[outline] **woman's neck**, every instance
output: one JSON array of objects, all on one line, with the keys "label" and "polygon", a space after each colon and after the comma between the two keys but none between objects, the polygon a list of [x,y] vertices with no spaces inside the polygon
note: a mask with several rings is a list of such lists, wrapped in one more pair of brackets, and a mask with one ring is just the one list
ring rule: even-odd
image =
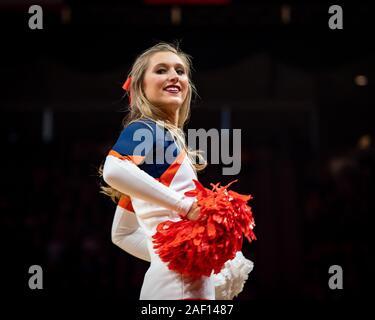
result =
[{"label": "woman's neck", "polygon": [[168,122],[169,122],[174,125],[178,127],[178,123],[179,115],[178,109],[177,111],[172,113],[168,113],[167,118],[168,116]]},{"label": "woman's neck", "polygon": [[173,122],[178,128],[178,124],[179,114],[177,111],[174,116]]}]

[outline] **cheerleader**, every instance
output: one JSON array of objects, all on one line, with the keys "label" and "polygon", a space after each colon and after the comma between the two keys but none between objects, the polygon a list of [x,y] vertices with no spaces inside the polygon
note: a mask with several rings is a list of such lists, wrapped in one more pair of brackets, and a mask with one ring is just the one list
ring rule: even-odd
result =
[{"label": "cheerleader", "polygon": [[222,298],[232,298],[235,290],[238,295],[239,288],[247,278],[248,273],[252,267],[251,263],[239,253],[233,261],[232,265],[236,265],[236,272],[242,268],[240,285],[233,291],[228,289],[228,273],[231,269],[229,260],[221,277],[203,276],[197,279],[170,270],[154,251],[152,240],[158,224],[166,220],[177,221],[184,217],[195,221],[199,216],[199,209],[195,197],[186,197],[184,193],[195,188],[193,179],[197,179],[197,173],[207,165],[198,151],[190,150],[186,145],[183,127],[189,117],[191,98],[196,89],[190,79],[191,58],[177,47],[166,43],[159,43],[138,56],[123,87],[129,95],[129,113],[124,122],[124,128],[106,158],[102,171],[103,179],[110,187],[102,187],[103,191],[118,203],[112,228],[112,239],[114,243],[134,256],[150,262],[150,266],[145,275],[140,295],[141,300],[215,299],[215,282],[220,284],[216,288],[221,287]]}]

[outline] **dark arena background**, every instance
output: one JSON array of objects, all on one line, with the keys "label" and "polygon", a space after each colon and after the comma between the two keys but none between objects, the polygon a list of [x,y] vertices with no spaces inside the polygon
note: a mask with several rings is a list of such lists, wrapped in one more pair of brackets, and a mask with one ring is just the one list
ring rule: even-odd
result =
[{"label": "dark arena background", "polygon": [[[30,2],[25,0],[6,1],[0,1],[1,41],[0,126],[2,179],[0,197],[2,291],[11,296],[25,297],[81,294],[99,297],[115,297],[124,300],[137,300],[148,264],[125,253],[111,242],[111,225],[116,205],[98,190],[102,182],[97,171],[121,130],[121,121],[128,111],[121,87],[136,55],[160,41],[179,42],[181,49],[192,56],[194,69],[192,77],[200,95],[194,101],[190,120],[186,128],[218,128],[241,129],[241,172],[234,176],[222,176],[223,163],[210,165],[199,177],[203,185],[240,179],[233,187],[237,192],[254,195],[252,202],[258,240],[250,244],[244,240],[243,254],[254,262],[255,266],[242,292],[235,300],[332,302],[366,300],[369,296],[373,282],[370,239],[373,232],[375,165],[374,140],[374,103],[375,59],[372,21],[375,10],[366,2],[305,2],[218,1],[90,1],[50,0]],[[29,7],[36,4],[43,8],[43,29],[29,29]],[[29,267],[37,264],[43,269],[43,289],[29,289]],[[333,5],[341,6],[343,14],[343,29],[331,29],[328,22],[331,16],[328,9]],[[343,289],[331,289],[329,268],[336,265],[342,268]]]}]

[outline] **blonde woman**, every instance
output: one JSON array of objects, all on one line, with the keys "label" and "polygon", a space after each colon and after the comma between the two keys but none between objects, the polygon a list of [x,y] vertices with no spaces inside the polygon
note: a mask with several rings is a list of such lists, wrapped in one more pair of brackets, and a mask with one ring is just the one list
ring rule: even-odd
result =
[{"label": "blonde woman", "polygon": [[[166,43],[160,43],[143,52],[135,61],[124,87],[129,96],[129,113],[124,122],[124,127],[118,139],[107,156],[102,171],[103,179],[109,186],[101,189],[117,203],[117,207],[112,228],[112,239],[114,243],[132,255],[150,262],[150,266],[145,275],[140,295],[141,300],[215,299],[215,281],[213,276],[194,279],[170,270],[154,251],[152,241],[157,225],[166,220],[177,221],[184,217],[195,221],[199,216],[199,209],[195,198],[186,197],[184,193],[195,188],[193,179],[197,179],[197,172],[204,168],[205,164],[199,152],[191,150],[186,146],[183,128],[190,115],[190,104],[195,88],[191,80],[191,58],[176,46]],[[243,280],[249,271],[249,260],[242,258],[244,265]]]}]

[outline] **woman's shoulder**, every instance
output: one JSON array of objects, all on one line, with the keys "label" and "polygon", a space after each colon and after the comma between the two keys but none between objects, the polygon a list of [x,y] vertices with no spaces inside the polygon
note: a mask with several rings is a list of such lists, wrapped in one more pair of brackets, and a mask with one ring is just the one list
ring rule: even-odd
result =
[{"label": "woman's shoulder", "polygon": [[139,119],[130,122],[124,126],[117,140],[112,149],[123,155],[126,154],[126,155],[133,154],[135,148],[139,145],[145,146],[149,149],[155,143],[156,139],[156,135],[155,124],[147,119]]},{"label": "woman's shoulder", "polygon": [[[161,124],[154,120],[147,118],[141,118],[143,119],[138,119],[130,122],[125,126],[121,134],[127,136],[142,135],[147,135],[152,134],[155,141],[161,140],[165,141],[165,135],[170,135],[169,131]],[[168,140],[172,140],[169,137]]]},{"label": "woman's shoulder", "polygon": [[150,119],[139,119],[137,120],[132,121],[125,126],[124,129],[129,130],[146,129],[148,129],[155,132],[156,122]]}]

